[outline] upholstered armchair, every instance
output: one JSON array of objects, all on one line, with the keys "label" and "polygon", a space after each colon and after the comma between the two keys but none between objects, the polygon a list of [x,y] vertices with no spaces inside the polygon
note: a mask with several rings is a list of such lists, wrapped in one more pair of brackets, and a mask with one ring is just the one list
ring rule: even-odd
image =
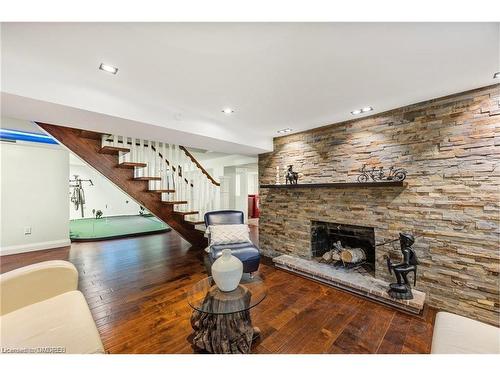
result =
[{"label": "upholstered armchair", "polygon": [[29,265],[0,275],[0,317],[1,335],[0,344],[2,353],[15,353],[19,351],[31,353],[50,353],[42,349],[50,350],[54,353],[82,354],[87,353],[104,353],[104,349],[96,326],[87,303],[82,293],[77,290],[78,278],[78,273],[76,269],[71,263],[60,260],[54,260]]},{"label": "upholstered armchair", "polygon": [[[232,254],[243,262],[243,273],[252,273],[258,270],[260,259],[260,253],[258,248],[249,240],[244,242],[240,242],[225,244],[210,244],[210,230],[207,230],[209,238],[209,258],[211,263],[221,256],[223,249],[230,249]],[[220,211],[205,212],[204,219],[206,227],[221,225],[244,224],[244,215],[242,211],[230,210],[224,210]]]}]

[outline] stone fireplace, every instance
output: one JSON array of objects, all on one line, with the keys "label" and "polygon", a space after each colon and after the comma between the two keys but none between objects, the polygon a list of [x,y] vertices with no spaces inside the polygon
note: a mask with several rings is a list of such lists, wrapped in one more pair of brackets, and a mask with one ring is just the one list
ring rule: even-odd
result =
[{"label": "stone fireplace", "polygon": [[[322,256],[333,248],[335,243],[340,242],[344,248],[358,248],[362,249],[366,257],[360,266],[370,273],[375,274],[375,232],[373,227],[369,227],[354,225],[320,221],[311,221],[311,255],[313,259],[321,259]],[[348,269],[350,264],[344,264]]]},{"label": "stone fireplace", "polygon": [[[500,123],[500,84],[486,87],[397,109],[376,115],[275,138],[273,152],[259,155],[260,208],[259,233],[259,246],[264,255],[289,257],[283,266],[304,269],[307,262],[311,262],[317,250],[312,242],[312,228],[319,222],[373,228],[378,246],[374,253],[375,279],[388,283],[395,279],[387,271],[385,256],[397,259],[401,256],[397,239],[400,232],[412,233],[417,238],[414,247],[419,260],[416,289],[426,293],[426,302],[432,306],[498,326],[500,306],[499,295],[500,253],[498,249],[498,234],[500,230],[498,192],[500,184],[500,168],[498,127]],[[402,167],[408,171],[404,187],[356,187],[358,171],[365,164],[370,167]],[[275,184],[277,167],[283,172],[288,164],[299,173],[298,187],[273,188],[262,186]],[[319,270],[332,269],[331,265],[314,262]],[[320,186],[326,183],[345,183],[343,187]],[[315,183],[319,186],[306,186]]]}]

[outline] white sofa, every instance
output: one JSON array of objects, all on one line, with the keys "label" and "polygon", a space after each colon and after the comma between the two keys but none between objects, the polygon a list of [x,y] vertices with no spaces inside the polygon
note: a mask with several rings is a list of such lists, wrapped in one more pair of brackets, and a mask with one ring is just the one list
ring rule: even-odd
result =
[{"label": "white sofa", "polygon": [[493,326],[468,318],[446,312],[439,312],[436,317],[433,333],[431,353],[434,354],[500,354],[500,328]]},{"label": "white sofa", "polygon": [[71,263],[64,261],[47,261],[20,268],[0,275],[0,343],[2,353],[14,353],[18,352],[35,353],[104,353],[103,345],[87,304],[81,292],[77,290],[78,278],[78,273],[76,269]]}]

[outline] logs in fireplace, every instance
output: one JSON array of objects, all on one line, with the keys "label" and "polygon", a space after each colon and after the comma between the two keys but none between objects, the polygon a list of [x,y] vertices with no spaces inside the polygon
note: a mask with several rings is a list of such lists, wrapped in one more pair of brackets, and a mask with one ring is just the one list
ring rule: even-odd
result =
[{"label": "logs in fireplace", "polygon": [[341,241],[336,241],[338,242],[334,243],[332,249],[324,253],[320,261],[326,263],[333,263],[341,261],[344,265],[347,264],[357,264],[366,261],[366,255],[365,251],[361,248],[356,248],[344,247]]},{"label": "logs in fireplace", "polygon": [[346,224],[317,221],[312,221],[311,226],[311,246],[312,258],[317,260],[323,263],[327,263],[348,268],[354,268],[362,265],[366,270],[373,273],[375,265],[375,237],[373,228]]}]

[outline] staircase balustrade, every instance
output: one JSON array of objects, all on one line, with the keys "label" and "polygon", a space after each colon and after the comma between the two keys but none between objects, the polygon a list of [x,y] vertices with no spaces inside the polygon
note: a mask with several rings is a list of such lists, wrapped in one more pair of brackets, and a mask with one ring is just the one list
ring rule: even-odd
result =
[{"label": "staircase balustrade", "polygon": [[134,167],[134,178],[155,178],[148,181],[150,191],[160,191],[162,202],[188,202],[175,204],[175,211],[180,213],[189,212],[198,212],[184,216],[186,220],[194,222],[203,221],[205,212],[220,209],[220,185],[207,173],[184,147],[173,144],[118,135],[108,135],[101,136],[101,147],[112,147],[120,149],[118,155],[119,163],[143,163],[147,166],[138,165]]}]

